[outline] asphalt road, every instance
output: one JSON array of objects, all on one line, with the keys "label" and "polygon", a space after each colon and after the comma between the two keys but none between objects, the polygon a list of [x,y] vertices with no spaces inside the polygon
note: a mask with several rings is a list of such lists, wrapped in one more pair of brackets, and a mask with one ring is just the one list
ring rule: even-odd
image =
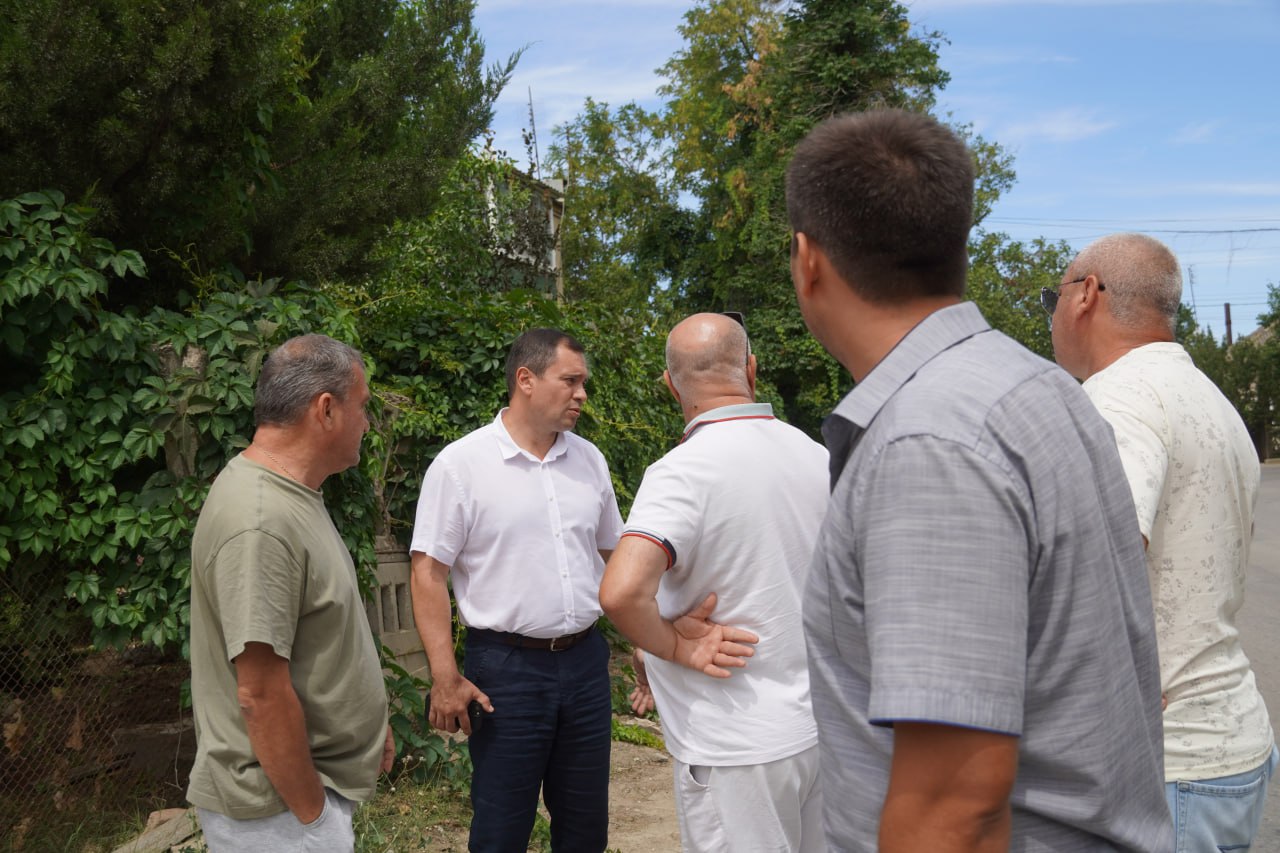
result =
[{"label": "asphalt road", "polygon": [[[1246,586],[1246,601],[1238,617],[1245,652],[1250,659],[1271,716],[1273,730],[1280,733],[1280,465],[1274,462],[1263,466],[1261,487],[1255,517],[1255,531]],[[1272,781],[1261,826],[1252,849],[1256,853],[1280,853],[1280,775]]]}]

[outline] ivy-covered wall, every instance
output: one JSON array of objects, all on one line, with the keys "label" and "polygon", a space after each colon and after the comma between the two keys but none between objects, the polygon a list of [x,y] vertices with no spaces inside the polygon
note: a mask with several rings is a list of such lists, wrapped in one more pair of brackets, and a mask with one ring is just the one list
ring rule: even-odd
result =
[{"label": "ivy-covered wall", "polygon": [[325,483],[326,502],[367,579],[372,576],[374,534],[386,531],[406,542],[423,471],[440,447],[491,419],[504,401],[503,363],[509,342],[526,327],[558,326],[583,339],[592,371],[588,402],[578,431],[598,444],[610,462],[619,498],[627,506],[645,468],[679,436],[679,414],[660,383],[663,335],[641,319],[586,308],[569,310],[533,291],[445,290],[398,277],[395,268],[356,287],[325,287],[214,276],[194,280],[184,311],[107,308],[108,289],[126,289],[147,273],[139,256],[92,235],[90,212],[49,191],[0,202],[0,346],[9,367],[0,376],[0,557],[4,573],[45,591],[18,629],[84,634],[100,647],[139,640],[161,646],[186,643],[190,535],[208,487],[225,462],[252,439],[252,391],[263,356],[291,335],[319,330],[363,349],[376,401],[361,465]]}]

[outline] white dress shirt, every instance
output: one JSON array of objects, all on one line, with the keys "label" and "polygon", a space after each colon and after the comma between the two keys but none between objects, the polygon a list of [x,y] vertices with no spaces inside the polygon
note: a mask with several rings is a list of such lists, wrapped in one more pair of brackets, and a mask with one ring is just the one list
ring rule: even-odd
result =
[{"label": "white dress shirt", "polygon": [[494,421],[445,447],[427,470],[417,508],[411,548],[451,567],[453,590],[463,625],[546,638],[574,633],[592,625],[601,614],[598,598],[604,563],[598,551],[614,549],[621,534],[622,522],[604,457],[592,443],[570,432],[561,433],[543,460],[518,447],[505,428],[501,411]]}]

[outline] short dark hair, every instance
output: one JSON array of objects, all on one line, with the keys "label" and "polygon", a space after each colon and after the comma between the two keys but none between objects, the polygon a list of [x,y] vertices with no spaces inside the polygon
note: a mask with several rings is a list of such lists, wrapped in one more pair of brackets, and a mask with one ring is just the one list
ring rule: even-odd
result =
[{"label": "short dark hair", "polygon": [[321,334],[309,334],[288,339],[268,355],[259,375],[255,393],[255,423],[259,425],[288,426],[298,422],[313,399],[323,393],[331,393],[344,400],[355,382],[354,369],[364,367],[359,351],[346,344]]},{"label": "short dark hair", "polygon": [[508,395],[514,397],[516,385],[516,373],[521,366],[526,367],[535,375],[541,377],[552,363],[556,360],[558,349],[562,344],[572,351],[582,354],[586,351],[581,343],[569,335],[559,330],[547,328],[536,328],[525,331],[513,343],[509,351],[505,367],[505,372]]},{"label": "short dark hair", "polygon": [[898,302],[921,297],[948,295],[963,296],[968,263],[967,242],[973,216],[974,162],[965,144],[950,130],[929,115],[897,109],[879,109],[834,117],[818,124],[796,148],[786,174],[787,210],[793,232],[804,233],[824,251],[841,277],[865,299],[881,302]]}]

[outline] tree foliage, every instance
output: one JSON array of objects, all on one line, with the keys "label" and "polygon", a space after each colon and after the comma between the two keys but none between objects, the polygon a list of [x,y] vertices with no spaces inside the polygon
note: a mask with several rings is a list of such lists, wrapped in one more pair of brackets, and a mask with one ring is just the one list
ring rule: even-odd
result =
[{"label": "tree foliage", "polygon": [[[110,307],[110,289],[146,274],[139,253],[119,250],[90,230],[91,212],[50,191],[0,202],[0,344],[13,367],[0,381],[0,560],[9,578],[35,582],[48,629],[69,629],[67,599],[79,606],[99,646],[141,640],[162,646],[186,640],[190,536],[208,488],[229,457],[247,445],[252,435],[253,387],[265,353],[291,335],[318,330],[363,348],[373,390],[372,423],[360,466],[325,483],[327,503],[368,584],[373,576],[375,533],[408,534],[422,473],[441,446],[492,419],[505,400],[504,358],[512,338],[531,325],[559,326],[578,336],[587,346],[594,379],[579,430],[605,451],[625,506],[644,469],[678,435],[679,413],[660,383],[662,341],[638,320],[616,317],[602,306],[568,312],[543,292],[497,285],[509,271],[513,244],[502,242],[491,261],[494,280],[446,274],[468,269],[477,242],[484,246],[490,220],[464,215],[495,197],[479,179],[422,227],[457,229],[465,238],[441,246],[393,232],[382,252],[399,246],[398,264],[358,285],[321,289],[271,280],[192,281],[191,291],[207,294],[182,311]],[[478,161],[458,170],[501,176],[509,166]],[[498,197],[498,204],[520,207],[528,198],[517,192]]]},{"label": "tree foliage", "polygon": [[1257,317],[1260,328],[1254,333],[1231,344],[1216,339],[1211,330],[1198,327],[1189,308],[1183,306],[1180,316],[1178,338],[1199,368],[1215,382],[1241,415],[1259,454],[1263,459],[1280,454],[1280,338],[1277,334],[1280,317],[1280,288],[1271,283],[1268,287],[1268,308]]},{"label": "tree foliage", "polygon": [[580,115],[556,130],[555,141],[548,151],[547,166],[565,179],[565,217],[562,234],[566,298],[574,301],[610,305],[619,310],[648,306],[669,282],[682,247],[691,235],[689,212],[679,208],[675,186],[669,177],[670,153],[664,143],[658,117],[631,103],[615,110],[588,98]]},{"label": "tree foliage", "polygon": [[250,278],[261,274],[318,281],[363,270],[368,249],[391,221],[429,212],[448,167],[491,118],[491,105],[515,60],[484,73],[482,44],[471,26],[471,0],[74,0],[0,0],[0,198],[50,186],[97,209],[102,236],[142,252],[152,272],[149,287],[136,280],[112,295],[116,304],[173,305],[189,270],[210,271],[233,265]]},{"label": "tree foliage", "polygon": [[[853,3],[819,0],[789,4],[758,0],[703,0],[687,13],[680,29],[686,42],[663,67],[665,104],[658,113],[648,113],[631,104],[615,109],[589,101],[576,119],[558,129],[552,163],[570,182],[564,240],[571,299],[647,308],[661,326],[680,313],[720,309],[744,311],[762,369],[762,396],[780,404],[792,421],[814,432],[851,381],[806,333],[790,288],[788,221],[785,208],[785,169],[793,148],[816,123],[835,114],[881,106],[926,110],[949,77],[938,65],[939,33],[913,28],[904,5],[886,0]],[[1039,283],[1058,272],[1045,267],[1061,258],[1043,247],[1006,246],[1003,236],[978,233],[974,239],[975,299],[996,308],[996,323],[1045,347],[1047,335],[1035,304]],[[979,180],[975,214],[979,222],[1014,178],[1008,154],[960,126],[975,156]],[[1025,318],[1010,312],[1029,307]]]},{"label": "tree foliage", "polygon": [[[161,645],[185,640],[189,536],[209,482],[231,454],[246,445],[252,421],[253,378],[268,347],[289,334],[313,329],[349,339],[355,334],[349,317],[323,296],[301,288],[276,293],[274,282],[221,283],[207,300],[180,314],[163,308],[111,310],[108,286],[146,273],[138,252],[120,250],[89,231],[90,212],[52,191],[0,202],[0,340],[13,369],[0,383],[0,557],[12,577],[43,580],[46,589],[63,591],[83,607],[99,645],[118,644],[137,638]],[[354,489],[347,492],[340,512],[369,515]]]}]

